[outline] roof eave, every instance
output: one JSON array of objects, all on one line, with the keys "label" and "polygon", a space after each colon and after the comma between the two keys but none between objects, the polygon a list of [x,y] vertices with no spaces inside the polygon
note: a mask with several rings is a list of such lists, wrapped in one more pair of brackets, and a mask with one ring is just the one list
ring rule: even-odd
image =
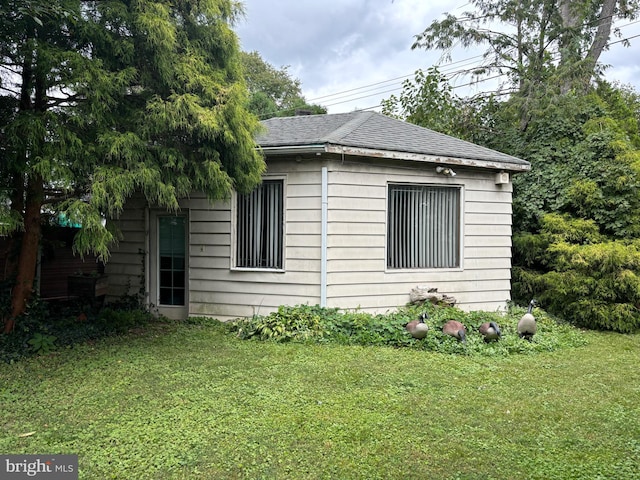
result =
[{"label": "roof eave", "polygon": [[325,145],[325,152],[339,154],[404,160],[437,164],[455,165],[468,167],[483,168],[514,172],[525,172],[531,169],[530,164],[526,163],[520,164],[488,160],[422,154],[416,153],[374,149],[331,144]]},{"label": "roof eave", "polygon": [[529,163],[521,164],[487,160],[422,154],[416,153],[375,149],[334,144],[307,144],[305,145],[275,146],[268,146],[260,147],[263,152],[268,155],[290,155],[311,154],[328,153],[369,157],[412,161],[436,164],[456,165],[466,167],[485,168],[516,173],[529,171],[531,167]]},{"label": "roof eave", "polygon": [[285,155],[308,154],[324,153],[327,151],[325,144],[310,144],[306,145],[275,146],[260,146],[260,149],[268,155]]}]

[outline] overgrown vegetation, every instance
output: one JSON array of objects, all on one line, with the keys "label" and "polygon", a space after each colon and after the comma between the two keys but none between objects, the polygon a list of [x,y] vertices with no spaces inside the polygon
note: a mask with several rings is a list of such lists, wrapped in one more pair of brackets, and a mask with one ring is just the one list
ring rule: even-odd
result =
[{"label": "overgrown vegetation", "polygon": [[485,356],[445,355],[423,350],[286,342],[254,342],[232,338],[226,326],[212,320],[193,319],[186,323],[152,323],[134,335],[111,337],[50,355],[31,358],[0,369],[0,401],[4,407],[0,422],[0,451],[14,454],[40,452],[78,453],[80,480],[115,478],[156,479],[297,479],[301,478],[380,479],[486,479],[576,480],[640,478],[640,407],[637,401],[640,370],[628,367],[637,363],[640,335],[585,332],[586,346],[533,355]]},{"label": "overgrown vegetation", "polygon": [[[490,312],[467,312],[451,307],[441,307],[428,304],[406,307],[396,312],[374,315],[357,311],[344,311],[334,308],[322,308],[318,306],[299,305],[294,307],[282,307],[269,315],[237,320],[229,326],[242,339],[272,340],[282,342],[293,340],[318,343],[332,343],[344,345],[406,347],[444,353],[471,355],[501,356],[518,353],[533,353],[583,345],[584,339],[580,331],[538,309],[534,310],[538,325],[538,332],[531,343],[519,338],[516,330],[517,322],[525,312],[524,308],[512,305],[506,313]],[[431,327],[426,339],[416,340],[403,328],[408,322],[416,319],[424,310],[430,315],[426,322]],[[467,344],[463,344],[442,333],[442,325],[450,319],[461,321],[468,330]],[[485,343],[477,329],[483,322],[496,321],[501,327],[504,336],[499,342]]]},{"label": "overgrown vegetation", "polygon": [[[544,309],[580,327],[627,332],[640,330],[640,312],[638,272],[640,225],[640,95],[631,87],[606,83],[596,63],[616,18],[636,18],[639,6],[611,0],[567,7],[567,2],[553,3],[538,1],[528,4],[507,0],[500,2],[471,1],[472,11],[434,21],[418,36],[414,47],[441,50],[447,55],[453,41],[488,47],[481,66],[469,71],[479,78],[506,67],[504,62],[512,62],[509,77],[503,78],[502,91],[464,99],[455,96],[447,78],[433,68],[426,74],[418,70],[413,80],[405,80],[402,93],[383,102],[385,112],[444,133],[449,133],[531,162],[531,171],[513,176],[513,254],[512,295],[523,304],[536,297]],[[518,25],[517,35],[485,29],[487,21]],[[502,55],[506,51],[518,51],[518,55]],[[602,22],[581,21],[602,18]]]},{"label": "overgrown vegetation", "polygon": [[[238,320],[225,324],[225,329],[242,339],[272,340],[278,342],[298,342],[360,346],[385,346],[399,348],[403,347],[452,354],[492,356],[547,352],[584,345],[584,337],[580,331],[538,309],[533,310],[540,328],[532,343],[518,338],[515,325],[526,310],[513,304],[505,314],[494,312],[464,312],[454,307],[440,307],[428,304],[403,308],[398,311],[375,315],[359,311],[342,311],[336,308],[323,308],[309,305],[283,306],[271,314]],[[30,356],[47,354],[108,336],[126,334],[132,330],[157,321],[153,315],[130,301],[115,304],[96,312],[77,302],[51,303],[35,301],[21,320],[20,325],[11,335],[0,336],[0,361],[13,362]],[[417,340],[406,331],[405,325],[426,311],[428,315],[429,334],[425,339]],[[442,333],[442,324],[451,319],[459,320],[466,326],[468,334],[466,345]],[[485,343],[477,330],[483,322],[497,321],[503,332],[503,337],[499,342]],[[209,324],[207,319],[189,318],[184,324]]]},{"label": "overgrown vegetation", "polygon": [[124,305],[114,305],[96,312],[81,302],[77,301],[50,303],[35,300],[21,318],[14,331],[8,335],[0,335],[0,362],[13,362],[33,355],[46,355],[59,350],[98,340],[104,337],[129,333],[132,329],[144,326],[155,320],[148,311],[128,303]]}]

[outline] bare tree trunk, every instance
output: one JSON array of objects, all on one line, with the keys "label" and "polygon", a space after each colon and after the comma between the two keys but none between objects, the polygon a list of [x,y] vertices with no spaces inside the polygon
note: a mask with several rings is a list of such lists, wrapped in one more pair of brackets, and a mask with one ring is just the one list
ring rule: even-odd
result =
[{"label": "bare tree trunk", "polygon": [[18,260],[16,282],[12,291],[11,306],[11,315],[5,319],[4,328],[4,333],[10,333],[14,328],[16,318],[24,313],[29,300],[32,294],[37,262],[37,256],[41,231],[41,210],[44,196],[43,180],[38,174],[28,180],[27,195],[24,218],[24,231]]},{"label": "bare tree trunk", "polygon": [[584,88],[588,85],[594,73],[596,65],[610,37],[613,20],[618,0],[601,0],[601,8],[598,17],[597,29],[588,52],[584,53],[580,47],[580,38],[581,34],[578,30],[583,22],[583,14],[577,9],[575,0],[560,0],[558,6],[559,13],[562,19],[563,31],[562,38],[560,42],[561,52],[561,65],[565,67],[565,72],[573,72],[573,74],[566,77],[561,88],[561,93],[567,93],[571,88],[576,87]]},{"label": "bare tree trunk", "polygon": [[595,66],[607,43],[610,37],[617,0],[604,0],[603,6],[599,16],[598,28],[595,36],[586,58],[591,65]]}]

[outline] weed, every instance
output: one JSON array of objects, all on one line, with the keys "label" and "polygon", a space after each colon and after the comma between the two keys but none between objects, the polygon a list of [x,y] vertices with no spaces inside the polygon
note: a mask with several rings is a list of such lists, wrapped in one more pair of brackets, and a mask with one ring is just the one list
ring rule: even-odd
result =
[{"label": "weed", "polygon": [[30,339],[26,342],[30,345],[34,353],[39,354],[48,354],[55,350],[55,342],[57,338],[56,336],[44,334],[38,332]]}]

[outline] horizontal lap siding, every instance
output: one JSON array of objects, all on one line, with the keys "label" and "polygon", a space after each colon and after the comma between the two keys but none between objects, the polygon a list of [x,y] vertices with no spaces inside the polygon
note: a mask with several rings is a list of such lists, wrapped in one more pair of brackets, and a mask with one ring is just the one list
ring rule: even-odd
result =
[{"label": "horizontal lap siding", "polygon": [[115,301],[125,295],[137,295],[144,287],[144,253],[146,246],[145,217],[145,201],[141,198],[135,198],[128,201],[119,219],[112,222],[120,229],[123,238],[111,248],[111,255],[105,266],[105,272],[108,276],[109,286],[107,302]]},{"label": "horizontal lap siding", "polygon": [[[504,308],[510,297],[511,238],[511,185],[495,185],[493,173],[460,169],[456,169],[457,176],[453,178],[436,175],[433,166],[398,165],[405,168],[390,169],[380,166],[344,162],[331,164],[329,173],[328,306],[344,308],[358,308],[371,312],[382,312],[395,309],[407,303],[411,289],[422,283],[438,288],[438,292],[455,296],[460,307],[469,310],[493,310]],[[387,187],[389,183],[421,183],[463,186],[463,252],[461,269],[386,271],[386,258]]]},{"label": "horizontal lap siding", "polygon": [[[211,203],[200,194],[182,202],[182,207],[189,212],[190,230],[190,297],[189,314],[213,316],[222,320],[268,313],[281,305],[320,304],[321,236],[321,167],[328,166],[327,303],[329,307],[356,308],[371,312],[386,312],[408,303],[410,290],[417,285],[424,284],[438,288],[439,292],[457,297],[459,307],[470,310],[495,310],[504,307],[510,295],[511,239],[511,185],[495,185],[493,173],[456,168],[457,176],[453,178],[435,174],[433,165],[369,163],[344,161],[307,160],[297,163],[290,161],[269,161],[269,175],[285,178],[285,272],[233,270],[231,261],[233,236],[231,202],[225,201]],[[386,270],[387,187],[388,183],[421,183],[463,186],[463,251],[461,269],[410,271]],[[122,293],[129,287],[129,293],[138,292],[143,265],[140,249],[145,249],[144,204],[132,202],[119,222],[125,237],[115,249],[107,268],[111,282]]]},{"label": "horizontal lap siding", "polygon": [[220,203],[213,210],[200,200],[191,200],[189,204],[191,224],[190,291],[190,315],[201,315],[212,316],[222,320],[268,313],[277,309],[281,304],[319,304],[321,208],[320,196],[321,188],[321,162],[312,161],[293,165],[293,162],[269,162],[268,175],[285,178],[285,272],[231,269],[232,244],[233,240],[231,202]]}]

